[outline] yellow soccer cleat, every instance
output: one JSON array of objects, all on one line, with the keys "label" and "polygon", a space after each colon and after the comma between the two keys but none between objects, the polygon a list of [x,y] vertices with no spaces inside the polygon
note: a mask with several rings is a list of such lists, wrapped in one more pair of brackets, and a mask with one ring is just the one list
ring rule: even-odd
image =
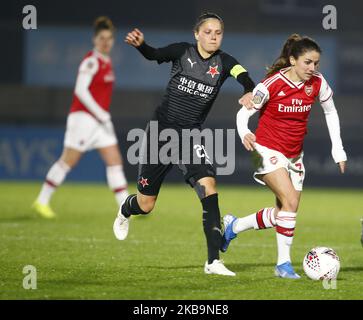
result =
[{"label": "yellow soccer cleat", "polygon": [[56,215],[49,205],[45,205],[40,203],[39,201],[35,201],[32,206],[33,209],[42,217],[48,219],[52,219],[56,217]]}]

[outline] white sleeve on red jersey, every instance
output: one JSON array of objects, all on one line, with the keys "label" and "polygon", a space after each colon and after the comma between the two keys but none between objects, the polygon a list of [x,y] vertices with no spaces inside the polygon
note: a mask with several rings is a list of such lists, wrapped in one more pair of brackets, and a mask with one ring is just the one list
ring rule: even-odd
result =
[{"label": "white sleeve on red jersey", "polygon": [[93,76],[96,74],[99,68],[99,64],[97,58],[93,56],[90,56],[86,58],[81,62],[78,72],[85,72],[90,74]]},{"label": "white sleeve on red jersey", "polygon": [[266,86],[262,83],[260,83],[254,88],[253,92],[253,96],[252,101],[254,103],[254,107],[256,110],[260,110],[263,106],[269,99],[269,91]]},{"label": "white sleeve on red jersey", "polygon": [[333,92],[329,85],[325,79],[320,73],[319,76],[321,79],[321,84],[319,92],[319,99],[321,103],[325,102],[326,101],[331,97],[333,96]]},{"label": "white sleeve on red jersey", "polygon": [[248,127],[249,118],[258,111],[258,110],[254,108],[249,110],[245,107],[242,107],[237,114],[236,118],[237,130],[240,137],[242,141],[243,142],[245,135],[251,132]]},{"label": "white sleeve on red jersey", "polygon": [[251,132],[248,127],[249,118],[259,110],[263,107],[264,104],[268,101],[269,97],[269,91],[263,83],[259,83],[253,90],[253,96],[252,101],[254,105],[254,108],[250,110],[243,106],[237,114],[236,118],[237,130],[240,137],[243,143],[245,135]]},{"label": "white sleeve on red jersey", "polygon": [[332,147],[331,151],[333,159],[337,163],[344,161],[347,161],[347,157],[345,152],[343,146],[342,140],[340,134],[340,125],[339,118],[334,102],[333,98],[330,96],[327,101],[321,102],[322,109],[323,108],[328,128],[330,138],[332,143]]},{"label": "white sleeve on red jersey", "polygon": [[101,107],[95,100],[89,90],[89,87],[92,81],[94,76],[98,72],[99,64],[97,58],[90,56],[85,59],[80,65],[75,87],[75,94],[88,110],[100,121],[104,123],[110,120],[110,114]]}]

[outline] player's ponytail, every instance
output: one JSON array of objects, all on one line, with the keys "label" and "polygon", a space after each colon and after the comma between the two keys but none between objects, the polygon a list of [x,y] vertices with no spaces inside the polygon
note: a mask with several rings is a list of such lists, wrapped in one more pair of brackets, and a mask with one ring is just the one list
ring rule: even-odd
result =
[{"label": "player's ponytail", "polygon": [[296,60],[307,51],[316,51],[321,53],[321,49],[317,43],[312,39],[306,36],[302,37],[298,34],[292,34],[286,41],[283,47],[280,55],[275,61],[272,66],[268,67],[266,77],[270,76],[283,68],[291,66],[290,61],[290,57],[293,56]]},{"label": "player's ponytail", "polygon": [[94,22],[94,34],[97,35],[100,31],[105,30],[109,30],[113,33],[115,30],[115,28],[110,18],[109,18],[105,16],[101,16],[97,18],[96,18]]},{"label": "player's ponytail", "polygon": [[290,66],[290,63],[289,58],[291,54],[291,50],[295,42],[302,39],[300,35],[298,34],[293,34],[289,36],[289,37],[286,41],[278,58],[274,61],[273,65],[268,68],[266,76],[270,76],[281,69]]}]

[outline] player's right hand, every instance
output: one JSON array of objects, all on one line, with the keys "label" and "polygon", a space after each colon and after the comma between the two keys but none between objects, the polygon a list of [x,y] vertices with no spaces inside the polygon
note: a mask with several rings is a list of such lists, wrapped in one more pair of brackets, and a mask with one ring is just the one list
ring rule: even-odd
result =
[{"label": "player's right hand", "polygon": [[135,47],[139,47],[144,41],[144,36],[142,32],[139,29],[135,28],[135,29],[127,34],[125,38],[125,42]]},{"label": "player's right hand", "polygon": [[238,100],[238,102],[241,106],[245,106],[248,110],[250,110],[254,108],[254,104],[252,100],[253,96],[252,92],[249,92],[245,94]]},{"label": "player's right hand", "polygon": [[100,108],[99,106],[100,110],[97,115],[96,118],[99,123],[102,124],[107,122],[110,121],[111,118],[110,113]]},{"label": "player's right hand", "polygon": [[244,136],[243,140],[243,144],[247,151],[253,151],[255,150],[255,146],[256,138],[254,134],[252,133],[248,133]]},{"label": "player's right hand", "polygon": [[344,174],[346,169],[346,161],[342,161],[338,163],[340,170],[341,173]]}]

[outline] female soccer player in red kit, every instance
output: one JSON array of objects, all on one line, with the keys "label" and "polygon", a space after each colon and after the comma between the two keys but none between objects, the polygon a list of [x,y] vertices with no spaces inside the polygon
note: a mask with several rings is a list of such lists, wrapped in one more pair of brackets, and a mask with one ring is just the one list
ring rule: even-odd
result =
[{"label": "female soccer player in red kit", "polygon": [[73,99],[67,121],[67,126],[64,141],[64,148],[61,156],[53,165],[48,172],[40,193],[32,207],[44,218],[52,218],[56,215],[49,205],[51,197],[56,189],[64,180],[68,172],[77,164],[84,152],[95,149],[99,152],[106,166],[106,174],[108,185],[114,193],[119,206],[128,195],[126,179],[123,170],[122,160],[109,111],[114,80],[115,80],[111,59],[109,55],[114,45],[114,34],[115,30],[111,20],[106,17],[100,17],[95,20],[94,27],[94,49],[87,53],[80,65],[76,82]]},{"label": "female soccer player in red kit", "polygon": [[[339,164],[340,171],[344,174],[347,157],[341,140],[339,119],[332,96],[333,92],[324,78],[317,70],[320,60],[321,50],[317,43],[309,38],[293,34],[287,39],[280,56],[271,67],[265,79],[254,88],[253,95],[254,108],[249,109],[242,107],[237,116],[237,124],[238,132],[246,149],[254,153],[256,170],[254,176],[256,181],[269,187],[276,196],[276,207],[262,209],[255,213],[243,218],[238,219],[232,215],[225,215],[224,220],[225,229],[221,251],[225,252],[231,240],[235,238],[239,232],[245,231],[253,228],[257,230],[275,227],[277,237],[278,259],[275,271],[276,276],[295,279],[300,278],[295,272],[291,264],[290,249],[293,239],[297,214],[305,173],[303,162],[303,140],[307,130],[307,123],[309,114],[315,99],[318,98],[324,111],[332,146],[332,156],[335,162]],[[255,135],[248,128],[248,120],[256,111],[260,111],[258,126]]]}]

